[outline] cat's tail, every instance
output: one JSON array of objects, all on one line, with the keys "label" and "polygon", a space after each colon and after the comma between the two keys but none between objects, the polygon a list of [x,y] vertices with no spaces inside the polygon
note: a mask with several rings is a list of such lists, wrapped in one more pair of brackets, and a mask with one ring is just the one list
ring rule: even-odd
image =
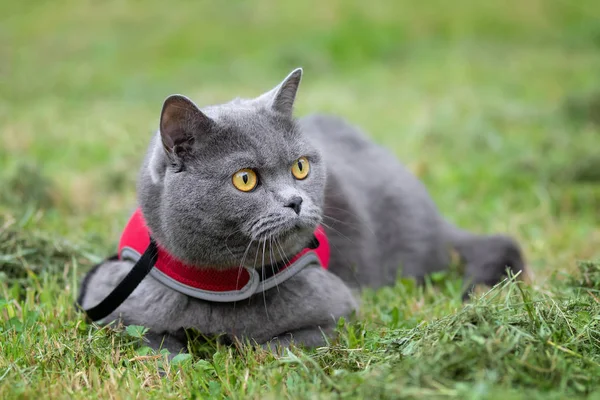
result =
[{"label": "cat's tail", "polygon": [[520,246],[513,238],[503,235],[477,235],[457,227],[448,221],[444,221],[444,235],[447,241],[458,253],[465,268],[465,276],[470,291],[476,284],[485,284],[491,286],[499,282],[507,276],[507,270],[520,279],[532,279],[526,267]]}]

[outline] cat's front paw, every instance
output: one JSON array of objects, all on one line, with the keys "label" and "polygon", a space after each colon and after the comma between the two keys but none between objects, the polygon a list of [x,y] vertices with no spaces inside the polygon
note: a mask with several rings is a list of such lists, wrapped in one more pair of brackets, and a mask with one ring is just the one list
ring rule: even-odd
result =
[{"label": "cat's front paw", "polygon": [[187,353],[187,338],[185,332],[182,330],[174,334],[166,333],[159,334],[151,331],[146,333],[144,337],[148,346],[157,352],[166,349],[169,353],[168,358],[170,360],[180,353]]}]

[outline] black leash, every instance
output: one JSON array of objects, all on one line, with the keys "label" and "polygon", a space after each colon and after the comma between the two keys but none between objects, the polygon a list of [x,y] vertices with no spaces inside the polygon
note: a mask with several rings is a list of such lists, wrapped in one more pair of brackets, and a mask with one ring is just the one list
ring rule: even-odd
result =
[{"label": "black leash", "polygon": [[108,316],[122,304],[148,274],[154,266],[158,256],[158,249],[154,240],[150,237],[150,243],[144,253],[127,275],[123,279],[112,291],[108,296],[98,304],[90,309],[84,310],[88,318],[92,321],[98,321]]}]

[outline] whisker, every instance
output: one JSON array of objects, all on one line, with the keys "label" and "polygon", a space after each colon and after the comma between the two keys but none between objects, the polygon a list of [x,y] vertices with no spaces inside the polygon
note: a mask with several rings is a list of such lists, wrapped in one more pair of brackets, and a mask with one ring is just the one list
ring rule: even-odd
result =
[{"label": "whisker", "polygon": [[[240,276],[244,266],[245,259],[251,246],[253,242],[252,238],[246,248],[246,249],[238,266],[238,273],[236,281],[236,289],[238,288]],[[234,304],[234,310],[236,309],[237,301],[235,301]]]},{"label": "whisker", "polygon": [[349,210],[344,208],[336,207],[330,205],[326,205],[324,208],[324,211],[331,210],[336,210],[341,211],[347,213],[347,214],[357,218],[360,219],[359,215]]},{"label": "whisker", "polygon": [[[271,235],[270,231],[280,225],[282,219],[272,221],[268,224],[263,225],[261,229],[257,232],[252,233],[257,237],[262,237]],[[267,235],[264,234],[267,233]]]},{"label": "whisker", "polygon": [[261,274],[262,292],[264,305],[267,318],[269,321],[269,315],[266,302],[266,297],[264,287],[264,260],[265,254],[266,238],[263,242],[263,252],[262,257]]},{"label": "whisker", "polygon": [[[331,210],[335,210],[340,211],[347,214],[348,215],[355,218],[361,223],[374,235],[376,235],[374,231],[368,227],[363,218],[359,215],[349,210],[344,208],[336,207],[329,205],[328,205],[324,207],[323,213],[323,217],[329,218],[338,222],[348,224],[349,226],[349,223],[340,220],[335,218],[328,215],[328,211]],[[355,225],[360,226],[360,223]]]},{"label": "whisker", "polygon": [[[282,221],[284,218],[280,215],[276,215],[274,216],[270,216],[264,217],[252,225],[250,230],[255,236],[259,236],[266,231],[270,229],[270,226],[275,225]],[[264,227],[267,226],[267,228]]]},{"label": "whisker", "polygon": [[256,265],[258,257],[258,253],[260,248],[260,240],[257,246],[257,250],[255,256],[254,264],[253,265],[253,269],[256,269]]},{"label": "whisker", "polygon": [[352,240],[346,236],[338,230],[332,227],[324,222],[321,223],[327,228],[332,230],[347,240],[351,243],[355,245],[357,244]]},{"label": "whisker", "polygon": [[241,274],[242,270],[244,267],[244,265],[245,259],[250,248],[253,242],[253,240],[251,239],[244,253],[240,263],[238,267],[238,272],[236,284],[236,290],[238,287],[239,281]]},{"label": "whisker", "polygon": [[232,252],[227,243],[228,239],[234,234],[242,231],[240,230],[242,229],[237,229],[228,235],[224,241],[225,246],[227,250],[231,255],[235,257],[235,254]]},{"label": "whisker", "polygon": [[[270,242],[269,251],[270,264],[272,272],[272,276],[275,276],[275,272],[273,264],[273,256],[272,258],[273,250],[273,237],[271,237],[269,238]],[[279,289],[277,281],[277,279],[275,279],[277,291],[279,294]]]},{"label": "whisker", "polygon": [[290,263],[291,260],[286,256],[282,246],[281,245],[281,244],[277,238],[275,238],[275,243],[277,247],[277,249],[282,259],[286,264],[286,265]]},{"label": "whisker", "polygon": [[326,219],[332,221],[332,222],[341,224],[350,228],[356,229],[358,230],[362,228],[362,225],[367,225],[365,224],[353,223],[345,221],[340,220],[336,218],[327,215],[323,215],[323,219]]},{"label": "whisker", "polygon": [[[256,268],[256,263],[258,258],[258,254],[260,246],[260,241],[257,245],[257,247],[255,257],[254,263],[252,269],[255,270]],[[251,300],[251,296],[248,300],[249,303]]]}]

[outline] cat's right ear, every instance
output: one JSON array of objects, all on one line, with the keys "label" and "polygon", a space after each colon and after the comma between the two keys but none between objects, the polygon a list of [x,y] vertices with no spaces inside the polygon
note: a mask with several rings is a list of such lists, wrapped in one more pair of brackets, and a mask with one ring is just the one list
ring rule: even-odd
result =
[{"label": "cat's right ear", "polygon": [[171,95],[165,101],[162,108],[160,123],[160,133],[163,146],[169,156],[179,155],[180,152],[186,150],[184,144],[194,140],[197,135],[207,131],[212,124],[212,120],[207,116],[189,99],[182,95]]},{"label": "cat's right ear", "polygon": [[261,103],[267,107],[277,112],[290,118],[292,117],[293,109],[296,96],[302,77],[303,72],[302,68],[296,68],[276,87],[255,99],[256,102]]}]

